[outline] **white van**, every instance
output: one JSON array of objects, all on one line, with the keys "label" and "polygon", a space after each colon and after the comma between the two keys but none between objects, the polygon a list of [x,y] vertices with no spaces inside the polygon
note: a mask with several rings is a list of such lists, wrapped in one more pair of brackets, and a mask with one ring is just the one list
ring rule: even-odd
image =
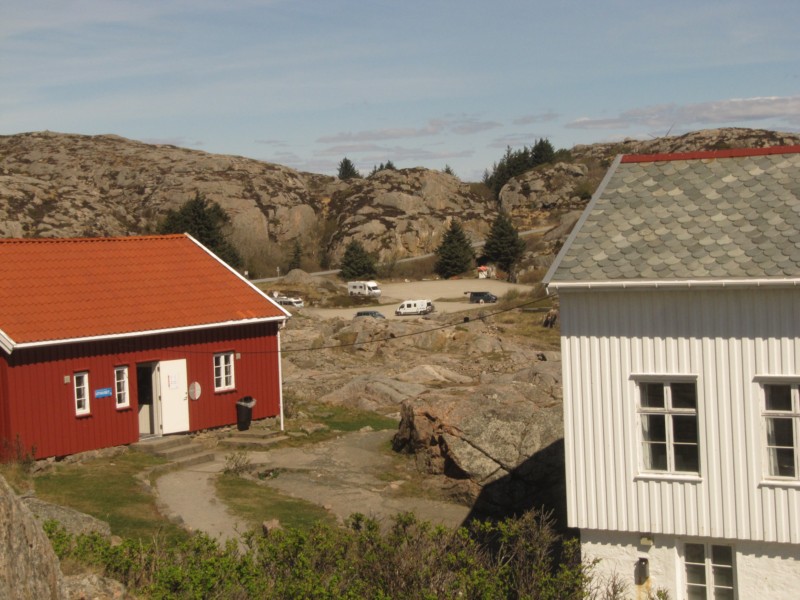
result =
[{"label": "white van", "polygon": [[406,300],[396,309],[395,314],[397,316],[412,315],[421,315],[428,314],[434,311],[434,306],[431,300]]},{"label": "white van", "polygon": [[353,281],[347,283],[348,292],[350,296],[356,296],[381,297],[381,291],[376,281]]}]

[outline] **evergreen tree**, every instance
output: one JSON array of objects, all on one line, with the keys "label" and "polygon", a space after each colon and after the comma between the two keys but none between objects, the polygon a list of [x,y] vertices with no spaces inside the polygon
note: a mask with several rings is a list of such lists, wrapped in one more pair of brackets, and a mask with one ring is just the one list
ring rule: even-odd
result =
[{"label": "evergreen tree", "polygon": [[235,248],[229,243],[224,234],[224,228],[229,224],[230,220],[228,216],[216,202],[210,201],[200,192],[196,192],[194,198],[188,201],[177,210],[168,210],[158,229],[158,233],[164,234],[183,233],[188,233],[233,268],[241,267],[243,261]]},{"label": "evergreen tree", "polygon": [[521,240],[509,217],[505,212],[501,210],[493,222],[483,250],[483,258],[489,262],[494,263],[509,275],[509,280],[515,281],[516,277],[515,273],[517,265],[524,254],[525,242]]},{"label": "evergreen tree", "polygon": [[302,250],[300,243],[299,238],[296,238],[295,241],[291,259],[288,264],[287,272],[292,270],[301,268]]},{"label": "evergreen tree", "polygon": [[361,178],[360,174],[357,170],[354,164],[351,160],[346,157],[345,156],[339,164],[338,171],[338,176],[340,180],[347,180],[357,178]]},{"label": "evergreen tree", "polygon": [[377,271],[375,258],[366,251],[361,243],[357,240],[353,240],[347,244],[340,266],[340,277],[346,280],[371,279],[377,276]]},{"label": "evergreen tree", "polygon": [[475,255],[473,248],[459,221],[453,220],[436,251],[438,257],[434,267],[435,272],[441,277],[446,279],[465,272],[472,268]]}]

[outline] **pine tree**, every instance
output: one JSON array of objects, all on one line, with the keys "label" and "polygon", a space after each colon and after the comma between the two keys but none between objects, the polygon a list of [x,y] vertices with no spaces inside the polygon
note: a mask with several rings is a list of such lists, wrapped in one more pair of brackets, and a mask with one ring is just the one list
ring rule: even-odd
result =
[{"label": "pine tree", "polygon": [[353,240],[347,244],[340,266],[340,277],[346,280],[369,279],[376,277],[377,271],[375,258],[366,251],[361,243],[357,240]]},{"label": "pine tree", "polygon": [[436,251],[438,258],[434,267],[435,272],[441,277],[446,279],[465,272],[472,268],[475,257],[474,251],[459,221],[453,220]]},{"label": "pine tree", "polygon": [[235,268],[241,267],[243,260],[231,243],[225,238],[224,229],[230,222],[229,217],[217,203],[209,200],[200,192],[196,192],[194,198],[188,201],[177,210],[168,210],[158,229],[160,234],[188,233],[229,265]]},{"label": "pine tree", "polygon": [[301,268],[302,252],[302,248],[300,242],[298,238],[296,238],[295,241],[291,259],[288,264],[288,268],[287,272],[292,270]]},{"label": "pine tree", "polygon": [[483,250],[483,257],[486,261],[494,263],[509,275],[511,282],[516,279],[515,273],[516,267],[524,254],[525,242],[519,238],[517,231],[514,227],[507,213],[501,210],[493,222]]},{"label": "pine tree", "polygon": [[361,174],[357,170],[354,164],[351,160],[346,157],[345,156],[339,164],[338,171],[338,176],[341,181],[358,178],[361,178]]}]

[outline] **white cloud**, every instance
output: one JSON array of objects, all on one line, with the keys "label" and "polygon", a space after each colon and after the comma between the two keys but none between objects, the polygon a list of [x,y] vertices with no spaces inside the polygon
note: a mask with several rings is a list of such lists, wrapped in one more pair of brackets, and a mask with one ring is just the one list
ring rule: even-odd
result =
[{"label": "white cloud", "polygon": [[677,104],[654,105],[630,110],[620,113],[617,117],[598,119],[583,117],[566,124],[567,129],[624,129],[643,126],[658,128],[670,127],[709,126],[731,123],[742,123],[772,119],[789,123],[800,123],[800,95],[787,97],[767,97],[737,98],[708,102],[681,105]]}]

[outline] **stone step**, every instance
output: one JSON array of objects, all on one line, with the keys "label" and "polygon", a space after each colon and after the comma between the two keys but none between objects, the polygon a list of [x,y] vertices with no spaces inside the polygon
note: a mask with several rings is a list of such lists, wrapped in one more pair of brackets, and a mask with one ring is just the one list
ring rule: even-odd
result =
[{"label": "stone step", "polygon": [[208,462],[213,462],[215,459],[215,452],[205,451],[203,452],[199,452],[181,457],[171,463],[172,466],[176,468],[185,468],[191,466]]},{"label": "stone step", "polygon": [[152,454],[160,455],[160,453],[167,451],[173,448],[179,448],[191,444],[191,439],[185,435],[173,435],[171,436],[157,437],[147,438],[133,444],[131,444],[131,448]]},{"label": "stone step", "polygon": [[248,436],[234,435],[220,440],[218,445],[231,448],[234,447],[243,447],[253,449],[260,449],[267,448],[279,442],[290,438],[286,435],[278,433],[267,436],[262,436],[258,437]]}]

